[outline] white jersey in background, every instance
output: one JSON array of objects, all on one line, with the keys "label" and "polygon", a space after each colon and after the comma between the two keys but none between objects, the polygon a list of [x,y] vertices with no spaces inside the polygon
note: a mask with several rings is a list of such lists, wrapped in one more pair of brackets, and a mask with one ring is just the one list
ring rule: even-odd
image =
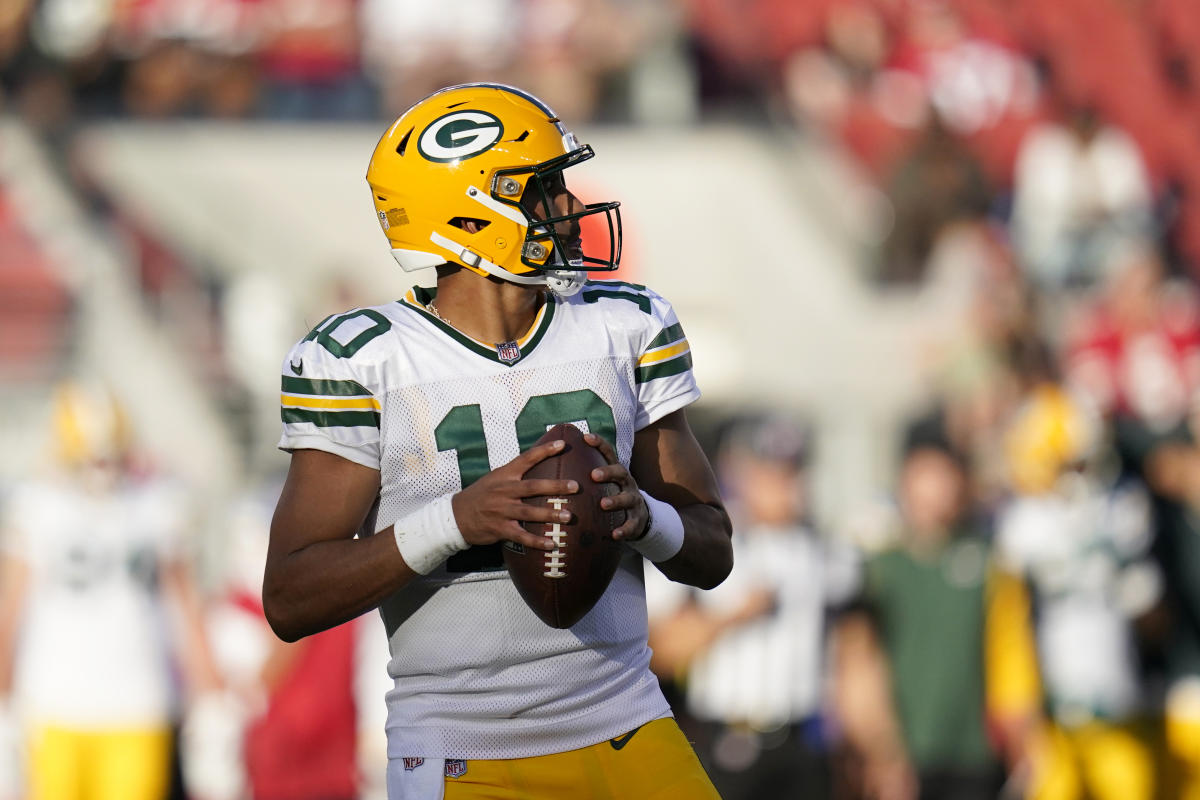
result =
[{"label": "white jersey in background", "polygon": [[169,658],[169,639],[158,590],[158,568],[163,561],[178,557],[183,520],[181,497],[165,483],[127,483],[105,492],[89,491],[69,483],[39,482],[16,487],[5,509],[4,552],[29,567],[29,580],[16,659],[14,694],[24,714],[37,722],[77,728],[154,727],[166,725],[172,712],[173,688]]},{"label": "white jersey in background", "polygon": [[1025,577],[1033,593],[1036,637],[1043,683],[1052,712],[1059,721],[1070,724],[1098,717],[1120,721],[1141,710],[1142,694],[1133,621],[1156,603],[1161,593],[1161,575],[1148,555],[1153,532],[1148,495],[1134,483],[1109,489],[1083,477],[1072,482],[1068,491],[1016,498],[1002,510],[997,527],[996,550],[1003,568]]},{"label": "white jersey in background", "polygon": [[647,577],[651,617],[667,617],[690,600],[716,615],[741,606],[753,592],[771,591],[777,603],[771,612],[724,632],[689,665],[686,684],[688,710],[701,720],[750,725],[763,732],[819,715],[824,701],[826,615],[829,609],[847,601],[858,587],[858,560],[850,547],[823,538],[805,526],[738,526],[735,521],[734,567],[728,578],[716,588],[701,592],[656,574]]},{"label": "white jersey in background", "polygon": [[[291,350],[283,366],[283,450],[321,449],[381,471],[381,493],[370,535],[443,495],[453,493],[516,457],[556,423],[569,422],[606,438],[628,465],[636,431],[698,399],[687,342],[669,303],[641,285],[597,280],[569,299],[550,295],[525,337],[499,345],[472,340],[426,310],[433,290],[414,289],[401,301],[328,318]],[[518,758],[576,749],[611,738],[671,712],[650,670],[642,558],[630,549],[604,595],[590,613],[568,631],[549,628],[523,603],[504,568],[498,544],[458,553],[427,576],[419,576],[383,604],[382,613],[391,641],[390,671],[396,686],[387,696],[389,756],[477,759]]]}]

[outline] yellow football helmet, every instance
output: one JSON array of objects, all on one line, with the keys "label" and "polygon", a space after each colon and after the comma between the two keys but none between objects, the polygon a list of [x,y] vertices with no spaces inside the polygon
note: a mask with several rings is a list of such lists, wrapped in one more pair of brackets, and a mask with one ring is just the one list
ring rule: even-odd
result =
[{"label": "yellow football helmet", "polygon": [[1095,456],[1100,444],[1100,428],[1098,418],[1084,405],[1056,384],[1045,384],[1034,389],[1015,414],[1004,435],[1005,454],[1012,487],[1021,494],[1040,494],[1052,490],[1065,470],[1084,465]]},{"label": "yellow football helmet", "polygon": [[[518,284],[545,285],[556,294],[569,295],[580,290],[589,270],[614,271],[619,265],[622,240],[619,202],[569,205],[565,210],[551,199],[563,194],[562,172],[595,156],[591,146],[581,145],[546,104],[522,90],[502,84],[474,83],[445,88],[416,103],[385,132],[373,152],[366,175],[380,224],[401,267],[408,271],[449,263]],[[579,218],[604,213],[608,223],[609,237],[607,258],[584,255],[579,242],[563,239],[577,236]],[[536,219],[532,211],[539,203],[547,215]]]},{"label": "yellow football helmet", "polygon": [[131,433],[126,415],[121,404],[107,387],[92,382],[68,381],[57,386],[54,393],[52,422],[54,445],[57,458],[62,465],[75,468],[97,464],[119,462],[127,456],[131,445]]}]

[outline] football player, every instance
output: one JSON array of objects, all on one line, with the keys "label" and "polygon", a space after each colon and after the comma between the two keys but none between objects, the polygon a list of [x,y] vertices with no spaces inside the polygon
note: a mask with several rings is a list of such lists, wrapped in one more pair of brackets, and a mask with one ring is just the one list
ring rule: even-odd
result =
[{"label": "football player", "polygon": [[[133,439],[122,406],[107,388],[86,381],[61,384],[54,396],[53,430],[57,453],[55,474],[28,479],[13,489],[0,529],[0,709],[11,700],[22,721],[24,788],[17,796],[33,800],[160,800],[168,793],[178,677],[185,678],[189,728],[197,711],[220,707],[221,686],[203,625],[201,592],[185,548],[189,519],[185,497],[169,480],[143,474],[133,463]],[[193,797],[211,799],[211,782],[197,788],[190,783]]]},{"label": "football player", "polygon": [[[282,449],[291,453],[290,469],[273,521],[264,584],[264,609],[278,636],[294,640],[380,607],[390,639],[388,713],[389,797],[394,798],[711,798],[717,796],[650,673],[642,559],[677,581],[708,589],[722,582],[732,567],[730,526],[710,465],[689,428],[684,409],[698,397],[687,339],[669,303],[643,285],[587,279],[586,270],[615,270],[621,254],[618,202],[584,205],[567,187],[564,172],[593,156],[544,103],[518,88],[470,83],[442,90],[417,103],[386,130],[366,173],[380,224],[404,270],[437,267],[437,289],[414,288],[402,300],[326,318],[293,348],[282,365]],[[627,512],[612,536],[630,545],[615,576],[594,609],[570,629],[550,629],[523,603],[502,564],[503,542],[545,551],[552,545],[520,524],[564,521],[568,513],[524,504],[521,498],[580,490],[573,480],[523,480],[528,468],[562,449],[561,441],[532,446],[548,428],[562,421],[578,425],[609,462],[590,476],[621,488],[603,506]],[[585,255],[578,224],[589,215],[607,221],[608,241]]]}]

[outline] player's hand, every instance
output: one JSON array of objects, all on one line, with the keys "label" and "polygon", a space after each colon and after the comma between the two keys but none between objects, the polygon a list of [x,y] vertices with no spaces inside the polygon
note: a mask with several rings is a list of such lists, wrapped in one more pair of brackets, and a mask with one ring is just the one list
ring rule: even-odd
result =
[{"label": "player's hand", "polygon": [[601,507],[606,511],[625,510],[625,522],[613,530],[612,535],[615,540],[635,539],[642,535],[646,528],[649,517],[645,502],[634,479],[628,469],[619,462],[612,446],[596,433],[585,433],[584,441],[601,452],[609,465],[592,470],[591,477],[596,483],[615,483],[619,488],[618,494],[601,499]]},{"label": "player's hand", "polygon": [[548,550],[555,548],[553,540],[543,535],[527,532],[520,523],[527,522],[548,524],[570,522],[570,512],[541,505],[532,505],[522,502],[526,497],[574,494],[580,488],[575,480],[524,479],[523,475],[533,466],[548,457],[562,451],[565,442],[557,440],[529,449],[505,465],[493,470],[453,496],[452,501],[456,522],[464,539],[471,545],[485,545],[504,540],[515,542],[529,548]]}]

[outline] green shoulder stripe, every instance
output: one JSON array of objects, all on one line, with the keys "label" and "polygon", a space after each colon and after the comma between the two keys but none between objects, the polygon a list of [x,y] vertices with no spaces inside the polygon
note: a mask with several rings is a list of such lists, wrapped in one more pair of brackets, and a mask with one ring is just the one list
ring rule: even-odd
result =
[{"label": "green shoulder stripe", "polygon": [[681,324],[677,323],[666,328],[655,337],[648,345],[646,349],[647,351],[680,341],[684,338],[684,333]]},{"label": "green shoulder stripe", "polygon": [[644,285],[620,280],[593,279],[588,281],[585,285],[585,290],[590,289],[602,289],[606,287],[626,287],[640,292],[644,292],[648,288]]},{"label": "green shoulder stripe", "polygon": [[656,379],[680,374],[692,368],[692,359],[689,351],[677,357],[657,364],[636,368],[634,373],[635,383],[640,384]]},{"label": "green shoulder stripe", "polygon": [[356,410],[334,411],[288,408],[281,408],[281,415],[284,423],[311,423],[319,427],[373,427],[378,428],[380,423],[380,413],[373,411],[362,411]]},{"label": "green shoulder stripe", "polygon": [[355,381],[346,380],[307,379],[288,376],[282,376],[282,391],[288,393],[321,396],[369,396],[373,393]]},{"label": "green shoulder stripe", "polygon": [[638,293],[622,291],[615,289],[610,290],[604,289],[590,289],[585,287],[582,293],[583,300],[587,303],[595,303],[606,298],[626,300],[636,304],[643,313],[651,314],[651,302],[649,297]]}]

